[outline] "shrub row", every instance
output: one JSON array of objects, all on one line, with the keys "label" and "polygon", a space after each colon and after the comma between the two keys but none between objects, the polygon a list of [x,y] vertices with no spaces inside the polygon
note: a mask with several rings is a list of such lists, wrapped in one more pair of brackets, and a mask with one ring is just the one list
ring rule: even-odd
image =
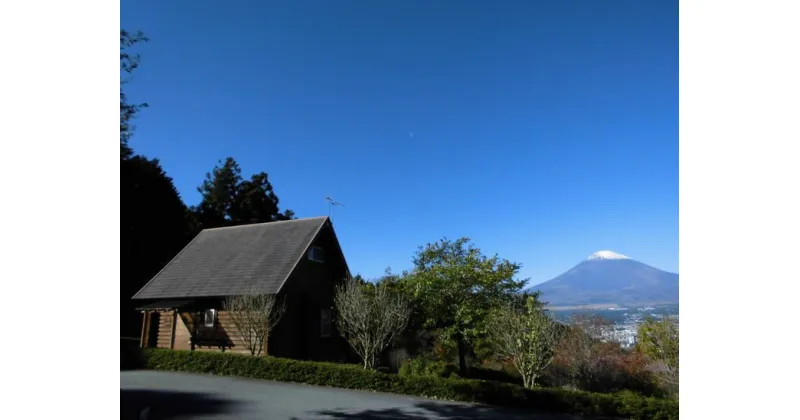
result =
[{"label": "shrub row", "polygon": [[[399,369],[398,374],[405,377],[416,376],[448,378],[460,378],[458,365],[439,360],[434,360],[424,356],[418,356],[406,360],[402,363]],[[520,385],[523,383],[522,377],[517,373],[501,369],[493,369],[474,365],[468,366],[466,378],[510,383]]]},{"label": "shrub row", "polygon": [[227,375],[362,390],[367,390],[419,396],[445,400],[471,402],[502,406],[590,416],[616,417],[637,420],[678,420],[678,403],[672,400],[643,397],[632,393],[602,394],[554,389],[541,389],[529,390],[517,385],[498,382],[454,378],[420,377],[409,377],[364,370],[360,366],[273,358],[259,358],[236,354],[148,349],[144,351],[144,367],[148,369]]},{"label": "shrub row", "polygon": [[451,378],[458,377],[458,366],[441,361],[432,360],[424,357],[415,357],[404,361],[399,369],[398,374],[405,377],[428,377]]}]

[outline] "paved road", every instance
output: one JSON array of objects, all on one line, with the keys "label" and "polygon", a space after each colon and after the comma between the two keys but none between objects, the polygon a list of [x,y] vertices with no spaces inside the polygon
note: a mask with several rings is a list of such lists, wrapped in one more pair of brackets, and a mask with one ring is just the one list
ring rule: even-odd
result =
[{"label": "paved road", "polygon": [[382,393],[365,392],[287,383],[205,375],[148,371],[121,371],[121,418],[139,420],[143,410],[147,413],[146,420],[187,419],[217,420],[221,419],[298,420],[331,420],[335,419],[358,420],[408,420],[422,418],[456,420],[494,419],[573,420],[580,417],[538,414],[460,403],[454,403]]}]

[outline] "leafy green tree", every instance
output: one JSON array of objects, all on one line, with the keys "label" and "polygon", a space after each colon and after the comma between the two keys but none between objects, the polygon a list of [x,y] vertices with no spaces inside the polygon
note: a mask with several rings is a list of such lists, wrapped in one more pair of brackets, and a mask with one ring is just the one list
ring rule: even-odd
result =
[{"label": "leafy green tree", "polygon": [[526,388],[533,388],[546,367],[552,362],[562,329],[546,312],[539,301],[534,297],[528,296],[524,302],[514,303],[493,310],[486,323],[487,338],[493,347],[496,355],[505,362],[510,362],[517,370],[523,378],[523,383]]},{"label": "leafy green tree", "polygon": [[253,175],[248,179],[242,178],[240,166],[231,156],[222,161],[211,171],[198,189],[202,196],[201,202],[194,210],[197,219],[202,228],[206,228],[275,221],[280,220],[289,220],[294,218],[294,213],[289,209],[281,213],[279,209],[279,200],[265,172],[261,172]]},{"label": "leafy green tree", "polygon": [[195,210],[198,215],[199,221],[203,228],[219,227],[233,224],[231,215],[234,211],[239,185],[242,181],[241,170],[240,166],[231,156],[224,161],[220,161],[206,177],[202,184],[197,188],[202,196],[201,202]]},{"label": "leafy green tree", "polygon": [[232,219],[242,223],[254,223],[265,221],[279,220],[280,212],[278,206],[279,200],[265,172],[261,172],[251,176],[251,179],[240,182],[232,211]]},{"label": "leafy green tree", "polygon": [[294,211],[293,212],[291,209],[287,209],[277,215],[277,220],[292,220],[296,219]]},{"label": "leafy green tree", "polygon": [[440,330],[440,339],[455,344],[458,350],[459,370],[462,376],[466,374],[466,355],[472,342],[485,334],[485,320],[491,309],[511,302],[518,295],[525,282],[513,279],[521,266],[496,256],[488,257],[483,255],[479,249],[473,246],[468,238],[461,238],[455,241],[444,239],[419,248],[413,260],[415,269],[404,279],[404,286],[413,298],[424,317],[425,328]]},{"label": "leafy green tree", "polygon": [[[490,337],[487,335],[478,338],[474,340],[473,349],[473,353],[481,363],[488,363],[497,362],[497,355],[495,351],[495,347]],[[525,304],[530,301],[535,303],[536,306],[543,309],[547,303],[541,300],[541,292],[524,291],[513,297],[511,301],[512,304],[518,307],[524,308]]]},{"label": "leafy green tree", "polygon": [[659,321],[649,318],[639,326],[637,337],[637,349],[655,361],[660,362],[662,368],[657,370],[656,377],[665,385],[675,391],[679,384],[679,329],[678,322],[669,316]]}]

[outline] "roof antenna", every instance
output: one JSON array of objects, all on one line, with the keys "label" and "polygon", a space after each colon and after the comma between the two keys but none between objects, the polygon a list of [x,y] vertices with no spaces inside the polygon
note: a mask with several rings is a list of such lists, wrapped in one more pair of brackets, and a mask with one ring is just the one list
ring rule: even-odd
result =
[{"label": "roof antenna", "polygon": [[328,202],[329,206],[329,217],[332,221],[332,211],[334,206],[347,207],[341,203],[335,200],[331,197],[326,195],[325,200]]}]

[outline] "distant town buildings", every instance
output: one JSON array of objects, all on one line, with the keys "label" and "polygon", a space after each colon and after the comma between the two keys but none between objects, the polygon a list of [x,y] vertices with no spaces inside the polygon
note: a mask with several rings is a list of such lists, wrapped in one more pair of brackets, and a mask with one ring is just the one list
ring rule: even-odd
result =
[{"label": "distant town buildings", "polygon": [[[619,343],[623,348],[630,348],[636,345],[638,326],[648,317],[659,319],[669,315],[678,321],[678,313],[677,306],[672,307],[658,308],[647,307],[637,308],[616,308],[605,311],[590,311],[594,314],[610,320],[614,323],[604,329],[601,333],[603,341]],[[573,313],[560,316],[565,321]]]}]

